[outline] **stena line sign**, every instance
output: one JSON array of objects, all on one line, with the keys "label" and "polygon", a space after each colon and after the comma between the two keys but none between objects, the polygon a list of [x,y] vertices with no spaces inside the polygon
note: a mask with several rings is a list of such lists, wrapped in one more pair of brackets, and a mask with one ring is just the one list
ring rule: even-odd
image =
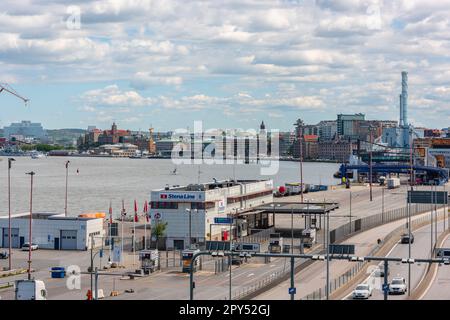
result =
[{"label": "stena line sign", "polygon": [[201,194],[189,193],[161,193],[160,195],[160,199],[163,200],[174,200],[185,201],[202,200],[202,196]]}]

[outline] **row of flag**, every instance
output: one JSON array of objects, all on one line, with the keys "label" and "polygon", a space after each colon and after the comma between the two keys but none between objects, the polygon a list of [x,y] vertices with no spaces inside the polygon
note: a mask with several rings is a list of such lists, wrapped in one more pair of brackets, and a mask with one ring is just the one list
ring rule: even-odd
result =
[{"label": "row of flag", "polygon": [[[150,221],[150,217],[148,207],[148,203],[146,200],[143,207],[143,215],[146,219],[147,223],[151,222]],[[139,221],[138,208],[137,202],[138,201],[134,200],[134,221],[137,222]],[[112,212],[113,212],[111,203],[110,201],[109,212],[110,221],[111,225],[113,223]],[[124,203],[122,200],[122,206],[121,217],[124,217],[126,214],[126,212],[124,208]]]}]

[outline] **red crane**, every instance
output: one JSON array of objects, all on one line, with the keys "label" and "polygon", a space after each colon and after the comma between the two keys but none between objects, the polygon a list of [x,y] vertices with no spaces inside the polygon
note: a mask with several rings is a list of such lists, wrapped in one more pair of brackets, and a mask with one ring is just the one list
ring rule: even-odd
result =
[{"label": "red crane", "polygon": [[23,97],[15,91],[12,87],[5,83],[0,83],[0,93],[4,91],[5,91],[15,96],[24,101],[24,102],[26,106],[29,101],[29,99]]}]

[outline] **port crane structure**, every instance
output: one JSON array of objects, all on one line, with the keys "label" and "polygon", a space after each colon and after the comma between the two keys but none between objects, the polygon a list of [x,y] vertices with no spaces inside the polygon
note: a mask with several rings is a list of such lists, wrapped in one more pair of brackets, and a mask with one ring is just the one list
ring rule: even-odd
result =
[{"label": "port crane structure", "polygon": [[9,93],[24,101],[26,107],[27,103],[28,105],[29,99],[23,97],[12,88],[12,87],[5,83],[0,83],[0,93],[2,93],[4,91]]}]

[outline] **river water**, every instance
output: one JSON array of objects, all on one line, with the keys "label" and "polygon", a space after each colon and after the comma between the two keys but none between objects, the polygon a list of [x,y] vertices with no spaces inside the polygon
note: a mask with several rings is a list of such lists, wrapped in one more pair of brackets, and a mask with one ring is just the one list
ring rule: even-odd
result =
[{"label": "river water", "polygon": [[[11,172],[11,204],[13,213],[29,212],[30,176],[24,173],[35,171],[33,193],[33,212],[64,212],[65,182],[65,161],[70,160],[69,171],[68,214],[72,216],[87,212],[108,211],[110,200],[112,203],[114,216],[119,215],[122,198],[128,212],[132,212],[134,198],[138,203],[138,208],[141,212],[144,201],[149,197],[151,189],[165,188],[166,184],[173,185],[183,185],[200,182],[210,182],[214,178],[221,180],[235,177],[239,179],[273,179],[276,186],[289,182],[299,181],[299,162],[279,161],[279,171],[274,175],[261,175],[261,166],[257,164],[225,165],[176,165],[169,159],[90,158],[84,157],[50,157],[38,159],[32,159],[28,157],[16,157]],[[305,183],[333,185],[339,182],[333,178],[333,174],[338,170],[339,165],[331,163],[303,163],[303,178]],[[0,216],[8,213],[7,172],[7,157],[0,157]],[[171,174],[176,167],[178,174]]]}]

